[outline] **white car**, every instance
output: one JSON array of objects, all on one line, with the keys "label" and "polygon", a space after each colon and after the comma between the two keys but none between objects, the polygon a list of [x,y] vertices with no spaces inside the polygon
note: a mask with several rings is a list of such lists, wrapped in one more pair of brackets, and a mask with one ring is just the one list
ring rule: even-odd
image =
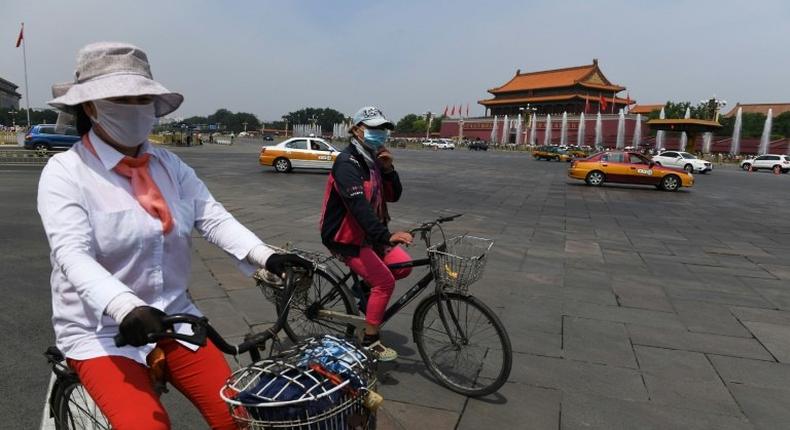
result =
[{"label": "white car", "polygon": [[455,143],[450,139],[438,139],[437,143],[437,147],[440,149],[447,149],[454,150],[455,148]]},{"label": "white car", "polygon": [[762,169],[773,170],[776,172],[787,173],[790,171],[790,156],[784,155],[767,154],[756,157],[746,159],[740,162],[740,167],[744,170],[758,170]]},{"label": "white car", "polygon": [[700,173],[705,174],[713,169],[712,163],[698,158],[694,155],[686,152],[674,151],[664,151],[652,157],[652,161],[659,165],[667,167],[679,168],[684,170],[689,173]]},{"label": "white car", "polygon": [[438,145],[438,141],[433,139],[429,139],[422,142],[422,145],[427,148],[437,147]]}]

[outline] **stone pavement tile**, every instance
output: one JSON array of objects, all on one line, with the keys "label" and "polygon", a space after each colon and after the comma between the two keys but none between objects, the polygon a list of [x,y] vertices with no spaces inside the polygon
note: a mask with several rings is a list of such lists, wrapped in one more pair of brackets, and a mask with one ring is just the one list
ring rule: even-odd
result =
[{"label": "stone pavement tile", "polygon": [[234,290],[226,292],[231,304],[244,318],[249,325],[265,323],[274,323],[277,319],[277,312],[273,303],[266,299],[262,291],[258,288],[249,288],[251,289]]},{"label": "stone pavement tile", "polygon": [[735,315],[740,321],[750,321],[770,323],[785,325],[790,325],[790,311],[786,311],[770,309],[764,309],[748,307],[730,306],[729,308],[733,315]]},{"label": "stone pavement tile", "polygon": [[563,334],[563,357],[575,360],[620,367],[637,368],[637,366],[625,326],[621,323],[573,317],[564,317]]},{"label": "stone pavement tile", "polygon": [[587,288],[591,286],[596,286],[609,287],[611,284],[611,275],[607,272],[596,270],[590,270],[570,269],[566,268],[564,275],[564,286],[574,288]]},{"label": "stone pavement tile", "polygon": [[470,398],[462,415],[457,429],[461,430],[472,429],[476,430],[485,428],[492,429],[513,429],[526,428],[537,430],[557,430],[559,422],[562,393],[557,390],[507,383],[496,394],[480,399]]},{"label": "stone pavement tile", "polygon": [[614,292],[610,286],[591,285],[587,287],[567,287],[563,288],[563,300],[566,302],[576,301],[601,305],[616,306],[618,303]]},{"label": "stone pavement tile", "polygon": [[699,281],[691,288],[738,294],[754,294],[755,291],[749,286],[756,282],[767,282],[770,280],[762,280],[751,278],[747,280],[743,280],[735,276],[711,274],[699,275]]},{"label": "stone pavement tile", "polygon": [[228,298],[210,298],[212,299],[195,300],[197,306],[209,319],[212,325],[223,337],[238,336],[251,332],[249,326],[242,317],[239,312],[231,303]]},{"label": "stone pavement tile", "polygon": [[656,311],[673,312],[674,310],[667,298],[662,287],[663,282],[643,277],[621,276],[616,276],[612,283],[612,288],[620,305],[626,307],[656,310]]},{"label": "stone pavement tile", "polygon": [[565,252],[567,256],[576,257],[591,258],[601,262],[603,262],[603,258],[600,246],[596,242],[579,240],[579,238],[575,236],[574,240],[565,240]]},{"label": "stone pavement tile", "polygon": [[670,255],[645,252],[639,249],[639,253],[644,261],[649,262],[647,261],[654,262],[691,264],[706,265],[717,265],[717,261],[715,259],[708,256],[699,254],[690,255],[678,255],[672,254]]},{"label": "stone pavement tile", "polygon": [[721,378],[728,384],[733,384],[748,385],[766,388],[771,388],[785,390],[790,390],[790,365],[781,363],[772,362],[715,355],[710,354],[709,357]]},{"label": "stone pavement tile", "polygon": [[746,385],[731,384],[729,387],[745,414],[756,429],[772,430],[777,429],[787,429],[790,422],[790,408],[787,407],[790,402],[790,391],[758,387]]},{"label": "stone pavement tile", "polygon": [[251,289],[256,288],[255,282],[252,278],[245,276],[234,267],[232,271],[217,272],[213,272],[214,277],[217,279],[221,288],[227,291],[242,289]]},{"label": "stone pavement tile", "polygon": [[376,428],[379,430],[403,430],[423,428],[427,429],[446,430],[451,430],[455,429],[459,418],[459,413],[445,410],[427,407],[410,403],[396,401],[385,398],[384,401],[377,414],[377,419]]},{"label": "stone pavement tile", "polygon": [[512,306],[505,313],[504,317],[508,322],[507,326],[512,325],[518,325],[524,330],[533,331],[537,331],[554,334],[560,334],[562,330],[562,310],[563,308],[562,299],[551,297],[542,296],[523,299],[513,294]]},{"label": "stone pavement tile", "polygon": [[[522,311],[511,310],[502,314],[500,319],[505,327],[510,338],[513,351],[518,352],[539,355],[558,357],[562,357],[562,336],[559,331],[553,333],[534,329],[535,324],[524,324],[525,319]],[[559,310],[557,315],[559,318]]]},{"label": "stone pavement tile", "polygon": [[400,358],[396,361],[381,364],[378,371],[379,379],[378,392],[386,399],[415,404],[460,413],[463,409],[466,397],[451,391],[438,384],[429,373],[422,361],[404,359]]},{"label": "stone pavement tile", "polygon": [[[734,267],[746,269],[751,270],[766,270],[773,273],[764,266],[757,265],[747,257],[743,256],[725,255],[716,255],[715,257],[716,265],[726,267]],[[774,273],[775,277],[777,275]]]},{"label": "stone pavement tile", "polygon": [[683,285],[668,283],[664,289],[672,301],[676,299],[701,301],[720,304],[763,308],[773,308],[774,306],[768,301],[755,292],[743,293],[734,293],[718,291],[701,288],[694,288],[687,285]]},{"label": "stone pavement tile", "polygon": [[626,266],[631,265],[640,267],[644,267],[645,263],[638,253],[626,251],[607,250],[603,250],[603,256],[606,263],[610,265]]},{"label": "stone pavement tile", "polygon": [[747,430],[753,428],[746,418],[720,415],[656,404],[652,402],[620,400],[581,393],[564,393],[562,407],[561,430],[703,430]]},{"label": "stone pavement tile", "polygon": [[745,321],[744,324],[774,357],[781,363],[790,363],[790,326],[759,322],[755,322]]},{"label": "stone pavement tile", "polygon": [[743,337],[752,337],[750,332],[735,318],[728,307],[720,305],[698,301],[676,300],[672,301],[679,317],[689,331],[693,332],[719,334],[721,335]]},{"label": "stone pavement tile", "polygon": [[774,359],[760,343],[753,339],[723,336],[711,334],[693,333],[683,330],[658,329],[651,327],[628,324],[628,330],[633,344],[691,351],[766,360],[770,361]]},{"label": "stone pavement tile", "polygon": [[706,412],[739,416],[740,410],[722,381],[704,354],[700,353],[640,346],[634,347],[640,367],[652,401],[659,403],[686,409],[693,409]]},{"label": "stone pavement tile", "polygon": [[788,288],[786,281],[780,281],[783,285],[777,285],[773,282],[767,283],[756,282],[752,285],[753,289],[773,305],[772,307],[784,310],[790,310],[790,288]]},{"label": "stone pavement tile", "polygon": [[189,287],[189,292],[192,298],[196,300],[200,299],[226,297],[227,293],[220,287],[218,282],[214,278],[207,269],[198,272],[193,271],[190,278]]},{"label": "stone pavement tile", "polygon": [[617,306],[606,306],[589,303],[575,302],[567,302],[563,304],[562,313],[564,315],[574,316],[607,321],[626,323],[661,328],[682,330],[686,328],[679,319],[676,314],[672,313],[621,307]]},{"label": "stone pavement tile", "polygon": [[665,277],[675,279],[690,281],[695,281],[699,278],[693,273],[687,269],[686,265],[678,262],[671,262],[653,259],[644,259],[645,263],[651,275],[659,277]]},{"label": "stone pavement tile", "polygon": [[737,276],[744,278],[773,279],[777,279],[774,275],[764,270],[750,270],[739,268],[703,265],[687,264],[688,270],[694,273],[703,274],[717,274]]},{"label": "stone pavement tile", "polygon": [[205,260],[210,259],[227,259],[229,258],[228,254],[221,249],[215,245],[210,243],[201,237],[199,235],[192,243],[193,249],[199,254],[201,258]]},{"label": "stone pavement tile", "polygon": [[648,396],[640,374],[637,370],[576,361],[572,360],[515,353],[509,382],[521,383],[539,387],[561,389],[564,393],[573,392],[587,392],[610,397],[635,400],[647,400]]}]

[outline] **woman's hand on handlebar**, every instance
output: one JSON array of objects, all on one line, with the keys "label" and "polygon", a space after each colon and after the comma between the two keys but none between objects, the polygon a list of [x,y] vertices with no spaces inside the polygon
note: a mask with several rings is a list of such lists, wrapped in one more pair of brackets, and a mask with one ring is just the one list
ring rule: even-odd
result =
[{"label": "woman's hand on handlebar", "polygon": [[314,263],[296,254],[290,253],[284,254],[273,254],[269,256],[265,263],[265,269],[270,272],[284,278],[287,267],[299,267],[311,272],[314,268]]},{"label": "woman's hand on handlebar", "polygon": [[391,245],[403,244],[407,245],[411,245],[413,240],[413,235],[408,232],[396,232],[390,236],[389,241]]},{"label": "woman's hand on handlebar", "polygon": [[155,308],[148,306],[140,306],[135,308],[126,315],[121,322],[119,327],[119,331],[126,344],[137,347],[150,343],[149,335],[164,332],[167,327],[163,320],[166,316],[166,314]]}]

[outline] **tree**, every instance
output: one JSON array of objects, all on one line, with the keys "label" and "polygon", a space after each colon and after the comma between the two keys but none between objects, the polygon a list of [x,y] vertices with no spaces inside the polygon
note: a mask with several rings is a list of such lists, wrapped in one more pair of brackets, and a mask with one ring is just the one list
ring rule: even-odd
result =
[{"label": "tree", "polygon": [[347,119],[344,114],[332,108],[316,108],[308,107],[283,115],[282,119],[288,122],[289,126],[295,124],[312,124],[314,120],[323,130],[332,130],[334,124],[343,122]]},{"label": "tree", "polygon": [[777,116],[773,120],[773,133],[781,136],[785,138],[790,138],[790,110],[789,112],[785,112]]},{"label": "tree", "polygon": [[[26,109],[0,109],[0,124],[6,126],[10,126],[15,123],[19,126],[27,126],[27,113]],[[58,112],[52,109],[31,109],[30,114],[31,126],[39,124],[53,124],[57,121]]]},{"label": "tree", "polygon": [[396,127],[396,131],[404,133],[411,133],[425,130],[425,125],[423,119],[422,129],[418,130],[415,126],[415,122],[422,120],[421,116],[414,114],[407,114],[397,122]]}]

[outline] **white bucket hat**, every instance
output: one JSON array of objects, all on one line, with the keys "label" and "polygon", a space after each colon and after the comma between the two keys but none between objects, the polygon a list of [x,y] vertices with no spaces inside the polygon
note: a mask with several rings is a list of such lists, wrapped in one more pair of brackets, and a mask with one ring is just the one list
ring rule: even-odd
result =
[{"label": "white bucket hat", "polygon": [[170,91],[159,83],[153,80],[147,56],[142,50],[130,44],[115,42],[98,42],[83,47],[78,53],[74,82],[53,85],[52,90],[54,98],[46,103],[57,109],[74,114],[74,107],[84,102],[101,99],[129,96],[154,96],[155,116],[160,117],[176,110],[183,101],[183,95]]}]

